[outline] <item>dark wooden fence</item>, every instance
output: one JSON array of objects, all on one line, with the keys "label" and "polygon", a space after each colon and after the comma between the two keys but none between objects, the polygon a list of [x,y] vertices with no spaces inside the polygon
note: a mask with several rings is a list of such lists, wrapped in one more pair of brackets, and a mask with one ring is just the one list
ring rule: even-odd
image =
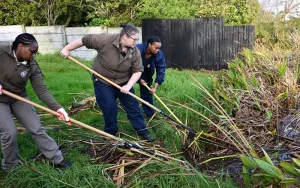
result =
[{"label": "dark wooden fence", "polygon": [[252,48],[254,40],[254,25],[242,26],[224,26],[224,18],[202,18],[200,19],[143,19],[142,32],[143,41],[145,41],[147,37],[154,36],[158,36],[162,42],[162,50],[165,54],[167,65],[168,67],[188,69],[194,69],[198,70],[203,68],[209,70],[218,70],[227,68],[227,62],[233,59],[239,51],[240,52],[243,48]]}]

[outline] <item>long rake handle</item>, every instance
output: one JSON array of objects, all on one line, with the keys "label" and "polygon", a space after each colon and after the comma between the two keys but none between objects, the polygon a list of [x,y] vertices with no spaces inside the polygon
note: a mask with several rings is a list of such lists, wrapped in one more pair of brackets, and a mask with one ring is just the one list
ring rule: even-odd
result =
[{"label": "long rake handle", "polygon": [[[182,123],[177,117],[164,103],[155,93],[153,94],[156,98],[168,111],[178,122]],[[145,88],[146,87],[150,92],[151,90],[147,84],[144,84]]]},{"label": "long rake handle", "polygon": [[[103,76],[98,73],[82,63],[70,56],[68,56],[68,58],[77,64],[86,69],[98,77],[112,85],[117,88],[121,90],[122,87],[115,83]],[[130,92],[127,94],[133,97],[139,101],[143,103],[153,109],[159,112],[161,112],[161,110],[152,105],[146,101],[137,96]]]},{"label": "long rake handle", "polygon": [[[159,154],[155,154],[153,151],[147,150],[142,147],[138,145],[122,139],[95,128],[81,122],[74,119],[70,118],[70,121],[75,124],[90,130],[98,133],[101,135],[112,139],[123,143],[128,146],[129,146],[132,151],[135,151],[142,150],[138,153],[144,152],[149,154],[144,154],[148,156],[149,156],[153,155],[158,156],[161,158],[166,159],[166,157]],[[3,89],[2,88],[2,93],[6,95],[16,99],[33,106],[45,111],[56,116],[60,116],[60,114],[52,110],[40,105],[33,102],[29,100],[14,94],[10,92]]]},{"label": "long rake handle", "polygon": [[[56,116],[60,116],[60,114],[52,110],[40,105],[33,102],[29,100],[14,94],[10,92],[3,89],[2,88],[2,93],[16,99],[21,101],[38,108]],[[120,139],[119,138],[109,134],[105,132],[95,128],[83,123],[71,118],[70,117],[70,121],[75,124],[80,126],[98,133],[106,137],[108,137],[115,140],[120,141],[124,141]]]},{"label": "long rake handle", "polygon": [[[130,92],[128,94],[136,99],[141,102],[153,109],[164,115],[166,117],[170,119],[175,122],[183,128],[187,129],[192,134],[189,134],[189,138],[192,139],[193,139],[195,135],[195,131],[194,131],[189,127],[185,125],[180,122],[176,121],[176,120],[165,113],[159,109],[152,105],[146,101],[137,96]],[[112,85],[121,90],[121,86],[118,85],[98,73],[85,65],[77,60],[70,56],[68,56],[68,58],[80,66],[84,68],[94,74],[98,77],[102,79]]]}]

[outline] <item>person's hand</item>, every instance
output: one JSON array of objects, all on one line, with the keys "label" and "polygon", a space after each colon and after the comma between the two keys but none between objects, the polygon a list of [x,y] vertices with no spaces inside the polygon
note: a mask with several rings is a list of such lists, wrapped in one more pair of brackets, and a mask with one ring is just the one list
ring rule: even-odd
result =
[{"label": "person's hand", "polygon": [[69,54],[70,56],[70,52],[67,48],[63,48],[60,53],[61,56],[65,58],[68,58]]},{"label": "person's hand", "polygon": [[2,95],[2,87],[0,83],[0,95]]},{"label": "person's hand", "polygon": [[132,87],[129,85],[127,84],[121,87],[121,92],[127,94],[129,93],[129,91]]},{"label": "person's hand", "polygon": [[151,87],[150,91],[153,95],[156,91],[158,89],[154,87]]},{"label": "person's hand", "polygon": [[142,79],[140,80],[140,84],[144,86],[148,84]]},{"label": "person's hand", "polygon": [[61,114],[58,116],[58,118],[59,120],[64,121],[68,123],[68,125],[71,125],[70,119],[68,114],[65,110],[64,108],[61,108],[57,110],[57,113]]}]

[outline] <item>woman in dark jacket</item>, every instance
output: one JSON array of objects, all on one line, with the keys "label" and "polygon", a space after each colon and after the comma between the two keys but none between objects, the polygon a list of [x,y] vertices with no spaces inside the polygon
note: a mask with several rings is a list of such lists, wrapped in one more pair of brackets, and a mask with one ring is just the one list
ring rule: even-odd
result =
[{"label": "woman in dark jacket", "polygon": [[[141,56],[144,68],[144,72],[142,74],[139,82],[141,98],[153,105],[153,95],[156,91],[159,85],[161,85],[164,81],[166,66],[166,64],[164,54],[160,49],[162,45],[160,40],[157,36],[153,36],[149,38],[148,37],[147,42],[140,44],[136,45],[139,50],[140,50],[141,54]],[[149,119],[153,116],[154,112],[154,110],[146,105],[144,103],[142,106],[147,118]],[[153,86],[152,87],[153,80],[153,76],[156,71],[156,78],[155,78]],[[147,84],[151,89],[150,91],[143,85]]]}]

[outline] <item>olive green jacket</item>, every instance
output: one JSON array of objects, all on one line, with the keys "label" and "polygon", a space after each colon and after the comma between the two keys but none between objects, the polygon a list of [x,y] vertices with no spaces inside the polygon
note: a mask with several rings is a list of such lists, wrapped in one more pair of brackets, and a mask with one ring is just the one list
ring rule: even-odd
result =
[{"label": "olive green jacket", "polygon": [[[60,104],[59,105],[49,92],[45,85],[42,73],[36,61],[32,60],[25,65],[18,63],[15,58],[13,52],[11,45],[0,45],[0,83],[4,89],[19,96],[23,97],[27,96],[26,89],[26,84],[29,79],[32,86],[39,99],[45,103],[49,108],[55,111],[62,107]],[[0,103],[5,103],[9,104],[14,102],[16,100],[6,95],[2,94],[0,97]]]},{"label": "olive green jacket", "polygon": [[140,52],[136,47],[128,49],[126,56],[124,57],[119,53],[121,52],[120,45],[120,34],[108,34],[92,34],[84,36],[82,39],[83,44],[88,48],[97,50],[97,55],[94,60],[92,67],[93,70],[117,84],[123,84],[127,83],[133,73],[139,72],[143,72],[143,67]]}]

